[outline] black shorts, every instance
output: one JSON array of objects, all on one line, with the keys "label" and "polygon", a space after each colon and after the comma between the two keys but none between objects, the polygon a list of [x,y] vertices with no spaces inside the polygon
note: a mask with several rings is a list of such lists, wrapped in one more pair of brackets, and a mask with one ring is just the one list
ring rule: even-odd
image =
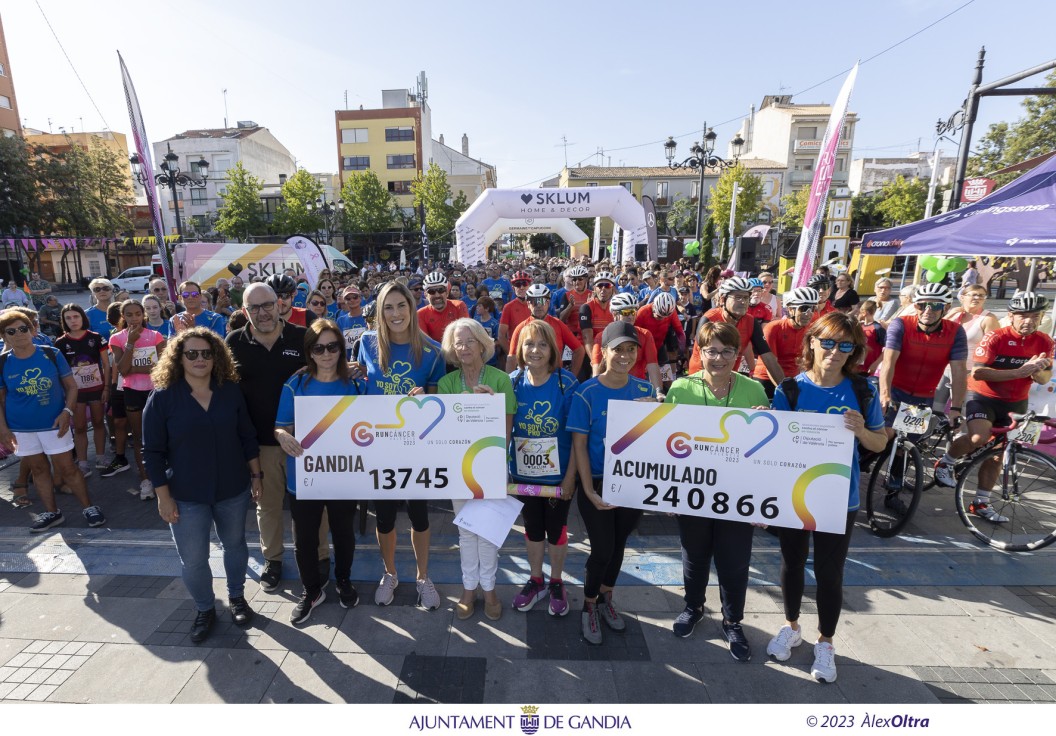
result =
[{"label": "black shorts", "polygon": [[117,390],[115,386],[111,386],[110,399],[109,403],[111,414],[114,419],[126,419],[124,395],[124,390]]},{"label": "black shorts", "polygon": [[572,500],[565,501],[559,498],[554,499],[539,497],[523,496],[519,498],[523,505],[522,516],[525,528],[525,535],[528,541],[541,542],[545,539],[552,545],[565,544],[567,540],[567,522]]},{"label": "black shorts", "polygon": [[79,389],[77,397],[77,404],[88,404],[94,402],[101,401],[101,399],[103,388],[84,391],[80,390]]},{"label": "black shorts", "polygon": [[1024,399],[1020,401],[1012,402],[985,396],[974,392],[968,392],[966,399],[964,420],[969,421],[981,419],[987,421],[994,427],[1003,428],[1013,424],[1009,413],[1026,413],[1028,406],[1028,400]]},{"label": "black shorts", "polygon": [[124,407],[127,412],[141,412],[145,406],[146,401],[151,392],[132,389],[126,387],[123,391],[124,395]]},{"label": "black shorts", "polygon": [[[402,501],[396,500],[374,500],[377,532],[384,534],[390,533],[394,530],[399,506]],[[428,508],[426,500],[406,500],[407,512],[413,530],[420,533],[429,530]]]},{"label": "black shorts", "polygon": [[885,413],[884,417],[885,427],[891,428],[898,412],[899,406],[903,403],[918,407],[931,408],[934,402],[934,396],[928,397],[921,397],[913,395],[892,386],[891,391],[891,405]]}]

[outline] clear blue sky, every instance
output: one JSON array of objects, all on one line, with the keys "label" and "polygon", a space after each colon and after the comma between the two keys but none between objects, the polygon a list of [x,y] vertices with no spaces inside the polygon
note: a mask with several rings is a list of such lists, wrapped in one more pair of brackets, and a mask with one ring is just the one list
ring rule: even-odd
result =
[{"label": "clear blue sky", "polygon": [[[412,87],[420,69],[429,75],[434,138],[443,132],[450,146],[469,134],[471,155],[498,166],[500,187],[531,186],[559,171],[565,160],[561,137],[568,137],[568,163],[586,162],[602,146],[614,165],[664,164],[661,141],[674,134],[686,151],[705,120],[716,128],[721,151],[750,107],[767,94],[792,93],[800,103],[832,102],[843,77],[814,86],[927,26],[970,0],[888,0],[876,3],[823,1],[734,3],[674,2],[419,2],[385,3],[249,0],[159,2],[38,0],[100,111],[96,110],[54,39],[35,0],[0,0],[21,117],[32,128],[73,129],[130,131],[115,51],[121,50],[135,82],[151,140],[160,140],[188,128],[221,127],[224,115],[222,88],[228,88],[229,121],[250,119],[268,127],[310,171],[336,171],[334,110],[343,108],[346,89],[349,107],[380,107],[382,88]],[[987,46],[986,82],[1053,59],[1056,3],[1039,0],[974,0],[960,11],[862,67],[850,106],[860,116],[853,157],[901,155],[933,145],[934,123],[955,111],[967,92],[979,46]],[[982,102],[977,138],[989,122],[1021,116],[1017,98],[990,98]],[[176,52],[160,50],[172,38]]]}]

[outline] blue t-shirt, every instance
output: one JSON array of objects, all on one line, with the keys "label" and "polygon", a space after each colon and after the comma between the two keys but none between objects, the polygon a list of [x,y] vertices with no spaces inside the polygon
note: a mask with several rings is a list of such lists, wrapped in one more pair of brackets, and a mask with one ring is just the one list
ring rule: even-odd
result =
[{"label": "blue t-shirt", "polygon": [[513,291],[511,283],[503,277],[497,279],[485,278],[479,283],[486,287],[492,299],[501,300],[504,304],[512,300],[513,296]]},{"label": "blue t-shirt", "polygon": [[146,323],[145,325],[147,328],[155,331],[162,335],[166,340],[172,337],[175,333],[171,322],[163,319],[160,325],[156,326]]},{"label": "blue t-shirt", "polygon": [[92,306],[85,310],[86,315],[89,321],[89,329],[101,335],[105,342],[108,341],[109,337],[115,328],[106,320],[106,312],[94,306]]},{"label": "blue t-shirt", "polygon": [[[65,390],[60,379],[73,374],[64,356],[58,350],[38,346],[34,353],[27,358],[17,358],[13,352],[6,353],[1,379],[6,392],[5,404],[7,425],[13,432],[41,432],[51,430],[65,405]],[[54,364],[44,350],[54,350],[56,359]]]},{"label": "blue t-shirt", "polygon": [[[858,409],[859,404],[850,379],[846,378],[838,385],[830,388],[820,387],[810,380],[806,373],[801,373],[794,378],[799,387],[796,410],[817,413],[844,414],[850,408]],[[848,511],[856,511],[860,505],[860,474],[858,466],[859,456],[859,443],[856,439],[851,466],[850,489]],[[874,389],[868,408],[863,413],[866,427],[871,430],[878,430],[884,428],[884,421],[877,393]],[[773,409],[785,411],[789,410],[789,402],[779,386],[775,392],[772,404]]]},{"label": "blue t-shirt", "polygon": [[[309,378],[306,373],[298,373],[290,377],[282,387],[275,422],[276,426],[293,427],[295,415],[295,404],[294,400],[296,396],[335,396],[358,395],[362,392],[360,383],[355,381],[345,382],[340,380],[324,382]],[[292,456],[286,455],[286,490],[296,496],[296,463]]]},{"label": "blue t-shirt", "polygon": [[[474,319],[480,324],[492,339],[497,341],[500,322],[498,318],[493,314],[489,320],[483,321],[478,315],[474,314]],[[498,356],[497,353],[488,361],[488,365],[498,366]]]},{"label": "blue t-shirt", "polygon": [[390,343],[390,358],[388,370],[383,373],[378,363],[378,341],[376,329],[364,333],[360,341],[360,347],[356,360],[365,367],[367,384],[366,393],[370,395],[406,395],[416,386],[424,389],[435,388],[446,371],[446,364],[439,344],[422,334],[423,348],[421,360],[416,366],[412,362],[413,358],[410,344],[400,344]]},{"label": "blue t-shirt", "polygon": [[338,303],[335,301],[334,303],[327,305],[327,318],[331,320],[336,321],[341,313]]},{"label": "blue t-shirt", "polygon": [[588,447],[592,476],[598,478],[603,475],[605,450],[604,446],[607,424],[607,407],[609,402],[615,400],[633,400],[653,397],[654,390],[650,383],[631,376],[624,387],[620,389],[611,389],[602,384],[598,378],[593,378],[585,382],[576,390],[568,416],[567,427],[569,432],[588,435]]},{"label": "blue t-shirt", "polygon": [[33,337],[32,342],[36,345],[49,347],[53,345],[52,339],[46,335],[38,332],[38,334]]},{"label": "blue t-shirt", "polygon": [[336,322],[344,337],[346,346],[347,360],[353,360],[352,349],[355,342],[366,331],[368,326],[366,320],[363,316],[351,316],[347,314],[341,314],[341,316],[337,317]]},{"label": "blue t-shirt", "polygon": [[673,286],[668,288],[658,287],[650,291],[647,298],[643,301],[647,303],[652,303],[659,294],[665,292],[669,293],[677,302],[678,296],[677,289]]},{"label": "blue t-shirt", "polygon": [[[573,397],[579,385],[574,375],[562,369],[552,373],[546,384],[536,387],[531,384],[524,369],[518,369],[510,374],[517,400],[517,410],[514,416],[511,446],[509,450],[509,474],[516,482],[559,486],[566,473],[571,454],[571,436],[565,427]],[[541,464],[532,460],[539,457],[545,458]],[[543,473],[547,467],[553,472]],[[518,472],[519,465],[523,472]]]},{"label": "blue t-shirt", "polygon": [[552,294],[549,309],[549,313],[554,316],[558,316],[560,306],[567,289],[563,287],[561,287],[555,290],[552,290]]},{"label": "blue t-shirt", "polygon": [[301,308],[305,308],[307,300],[308,290],[299,288],[295,292],[292,306]]},{"label": "blue t-shirt", "polygon": [[464,295],[460,299],[465,305],[469,314],[473,316],[477,301],[477,300]]},{"label": "blue t-shirt", "polygon": [[[225,317],[217,313],[208,310],[204,310],[195,317],[195,326],[208,328],[219,334],[222,338],[226,336],[227,330],[226,326],[227,322]],[[175,333],[175,328],[171,323],[176,316],[175,314],[170,320],[173,333]]]}]

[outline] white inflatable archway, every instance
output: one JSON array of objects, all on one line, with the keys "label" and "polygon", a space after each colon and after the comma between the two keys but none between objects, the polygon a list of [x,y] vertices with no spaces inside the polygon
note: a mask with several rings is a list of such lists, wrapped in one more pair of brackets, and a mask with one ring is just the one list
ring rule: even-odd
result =
[{"label": "white inflatable archway", "polygon": [[536,220],[532,218],[521,219],[501,218],[484,233],[484,241],[485,249],[493,243],[502,235],[506,233],[554,233],[570,246],[571,253],[575,257],[589,254],[589,237],[568,218]]},{"label": "white inflatable archway", "polygon": [[486,189],[456,222],[456,258],[463,264],[473,264],[487,260],[487,233],[501,220],[518,220],[532,219],[536,221],[581,218],[611,217],[623,230],[622,252],[633,251],[634,244],[647,243],[647,228],[644,208],[623,186],[596,187],[522,189]]}]

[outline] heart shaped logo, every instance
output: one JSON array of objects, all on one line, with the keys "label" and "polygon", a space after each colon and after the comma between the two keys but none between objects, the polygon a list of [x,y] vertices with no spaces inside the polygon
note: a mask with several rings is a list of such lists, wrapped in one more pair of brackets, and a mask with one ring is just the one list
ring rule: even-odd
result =
[{"label": "heart shaped logo", "polygon": [[239,263],[228,263],[227,270],[234,276],[238,276],[244,269],[243,265]]},{"label": "heart shaped logo", "polygon": [[729,431],[726,427],[727,420],[732,417],[739,417],[744,420],[746,424],[750,424],[759,418],[767,419],[771,425],[770,433],[763,439],[744,453],[744,457],[748,458],[774,438],[778,432],[778,423],[775,417],[768,413],[760,411],[750,414],[740,411],[731,411],[724,414],[720,420],[719,427],[720,437],[694,437],[694,442],[710,442],[725,443],[729,441],[730,437]]},{"label": "heart shaped logo", "polygon": [[412,365],[406,361],[396,361],[390,366],[389,375],[395,377],[400,376],[404,376],[410,373],[412,369]]},{"label": "heart shaped logo", "polygon": [[23,382],[36,382],[41,374],[41,368],[34,368],[25,371],[23,375]]},{"label": "heart shaped logo", "polygon": [[552,405],[549,401],[535,401],[526,418],[528,419],[536,424],[541,424],[549,413]]},{"label": "heart shaped logo", "polygon": [[446,411],[446,408],[442,400],[435,396],[427,396],[423,399],[419,400],[415,397],[406,396],[396,404],[396,422],[391,424],[380,424],[376,425],[376,429],[398,429],[404,427],[406,422],[402,412],[403,406],[408,403],[412,403],[416,407],[420,409],[431,403],[435,403],[439,408],[439,412],[435,419],[419,434],[418,438],[423,439],[440,423]]},{"label": "heart shaped logo", "polygon": [[530,203],[534,195],[530,194],[526,193],[527,194],[522,194],[520,197],[522,201],[526,204]]}]

